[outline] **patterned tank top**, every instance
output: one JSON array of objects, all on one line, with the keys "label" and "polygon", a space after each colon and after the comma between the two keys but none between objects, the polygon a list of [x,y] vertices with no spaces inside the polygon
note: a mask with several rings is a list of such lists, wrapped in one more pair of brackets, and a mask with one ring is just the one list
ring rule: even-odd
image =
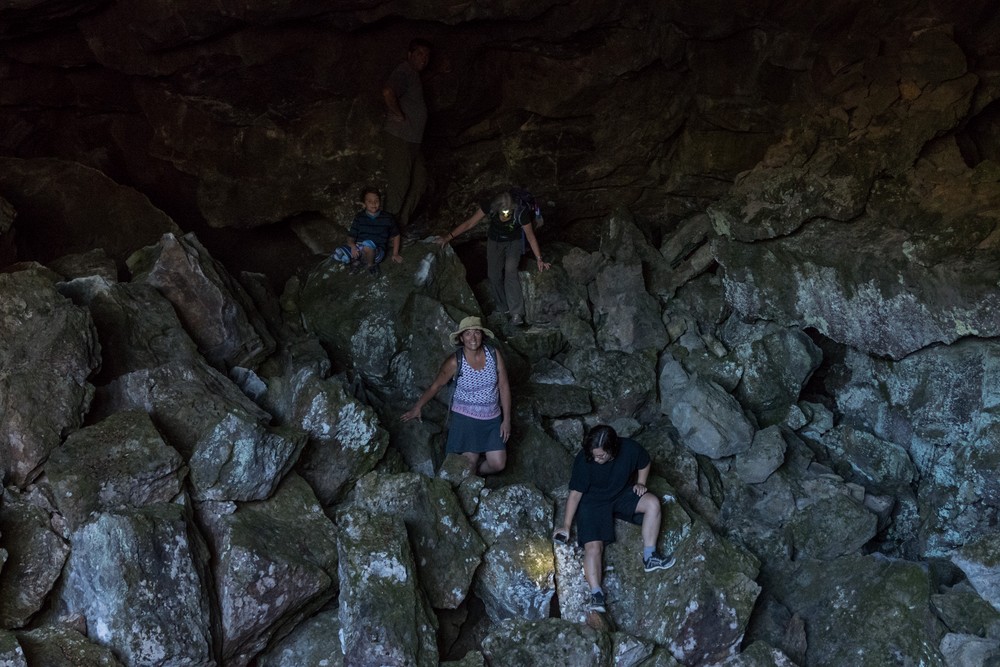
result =
[{"label": "patterned tank top", "polygon": [[468,363],[464,354],[459,355],[462,366],[461,371],[458,377],[453,396],[452,411],[476,419],[485,420],[495,418],[501,414],[501,408],[499,402],[498,376],[495,355],[484,349],[486,362],[483,370],[475,370]]}]

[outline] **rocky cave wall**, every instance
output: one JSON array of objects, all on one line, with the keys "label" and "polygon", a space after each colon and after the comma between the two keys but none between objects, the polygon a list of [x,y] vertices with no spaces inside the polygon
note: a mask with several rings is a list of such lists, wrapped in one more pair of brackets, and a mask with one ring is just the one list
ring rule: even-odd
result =
[{"label": "rocky cave wall", "polygon": [[[861,648],[875,666],[898,654],[926,664],[972,665],[1000,652],[997,587],[997,346],[1000,273],[1000,17],[991,2],[689,3],[335,3],[24,2],[0,7],[0,240],[5,493],[0,514],[3,553],[0,648],[13,664],[52,665],[51,646],[82,664],[301,664],[306,651],[352,664],[435,664],[439,657],[528,665],[560,636],[566,664],[843,664]],[[419,230],[428,234],[462,221],[479,194],[511,180],[533,189],[546,212],[540,239],[554,270],[524,277],[530,328],[519,332],[493,320],[514,375],[519,447],[497,490],[463,478],[439,459],[440,413],[415,430],[399,428],[394,417],[432,377],[447,332],[464,313],[489,313],[489,297],[455,256],[408,242],[402,267],[372,283],[354,281],[318,259],[344,231],[361,184],[380,181],[380,84],[415,35],[435,44],[425,81],[432,113],[425,149],[432,177]],[[545,540],[582,429],[608,419],[654,452],[657,492],[669,498],[664,540],[679,554],[677,578],[649,585],[623,551],[609,550],[616,631],[582,609],[577,554]],[[154,611],[120,578],[174,602]],[[183,623],[191,642],[161,637],[163,624]],[[370,568],[373,558],[388,559],[403,579]],[[111,622],[128,608],[137,613],[131,628]],[[366,639],[372,617],[384,627],[377,643]],[[133,569],[131,553],[156,554]],[[475,255],[477,237],[458,251]]]}]

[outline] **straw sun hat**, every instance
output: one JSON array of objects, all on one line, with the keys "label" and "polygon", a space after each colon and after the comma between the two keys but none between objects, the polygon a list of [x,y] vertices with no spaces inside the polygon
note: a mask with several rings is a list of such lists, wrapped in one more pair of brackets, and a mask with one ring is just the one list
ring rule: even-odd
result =
[{"label": "straw sun hat", "polygon": [[464,331],[472,329],[477,329],[482,331],[484,335],[490,338],[495,338],[493,332],[483,326],[480,318],[475,316],[469,316],[462,319],[457,330],[450,334],[450,340],[455,345],[460,345],[460,336]]}]

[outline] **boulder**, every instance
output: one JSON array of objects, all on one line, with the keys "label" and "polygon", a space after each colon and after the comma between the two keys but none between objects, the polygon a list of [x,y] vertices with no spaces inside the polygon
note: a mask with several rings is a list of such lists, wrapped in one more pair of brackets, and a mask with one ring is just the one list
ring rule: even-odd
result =
[{"label": "boulder", "polygon": [[979,536],[952,552],[950,560],[961,569],[976,592],[996,609],[1000,611],[1000,569],[997,565],[1000,561],[1000,538],[993,531]]},{"label": "boulder", "polygon": [[90,405],[94,390],[87,380],[100,363],[98,339],[89,314],[59,294],[51,281],[34,269],[0,274],[0,469],[5,482],[23,487],[39,474],[39,467],[53,449],[59,445],[64,434],[79,427]]},{"label": "boulder", "polygon": [[0,663],[6,667],[27,667],[24,652],[14,633],[6,630],[0,630]]},{"label": "boulder", "polygon": [[226,665],[243,666],[250,664],[275,636],[280,636],[332,599],[337,589],[337,540],[335,526],[325,514],[309,486],[295,475],[289,475],[270,499],[235,506],[231,503],[203,503],[198,510],[212,554],[212,570],[221,626],[221,650]]},{"label": "boulder", "polygon": [[533,364],[542,360],[547,360],[555,356],[566,347],[566,339],[558,328],[550,327],[532,326],[528,328],[518,328],[507,334],[505,342],[518,353],[524,357]]},{"label": "boulder", "polygon": [[[616,208],[608,217],[607,224],[601,227],[600,236],[600,251],[616,265],[626,266],[633,265],[641,265],[639,285],[643,294],[647,291],[641,277],[644,273],[648,278],[649,293],[657,297],[665,298],[671,296],[672,290],[669,286],[671,275],[670,265],[661,253],[647,238],[630,212],[623,208]],[[649,299],[648,304],[655,304],[657,299]],[[598,282],[603,269],[597,276]],[[627,290],[631,287],[623,285]]]},{"label": "boulder", "polygon": [[302,667],[308,665],[314,665],[326,667],[345,667],[343,652],[340,636],[341,627],[338,610],[334,608],[321,611],[300,623],[285,637],[281,639],[257,658],[257,667]]},{"label": "boulder", "polygon": [[[671,397],[669,415],[671,421],[677,429],[681,442],[693,452],[715,459],[734,455],[748,450],[752,444],[754,429],[734,397],[713,382],[694,377],[684,384],[680,392]],[[661,389],[663,384],[661,374]]]},{"label": "boulder", "polygon": [[845,424],[834,428],[820,440],[827,448],[835,468],[845,479],[863,485],[868,492],[895,496],[906,495],[917,481],[919,476],[916,466],[905,448],[893,442],[887,441],[863,430]]},{"label": "boulder", "polygon": [[170,361],[194,362],[201,359],[197,346],[185,330],[172,303],[151,286],[139,283],[119,283],[98,286],[91,298],[87,299],[87,305],[97,330],[103,353],[102,363],[98,378],[103,384],[132,371],[154,368]]},{"label": "boulder", "polygon": [[357,483],[353,503],[364,511],[390,515],[404,521],[412,545],[420,583],[429,602],[434,608],[455,609],[466,597],[485,548],[483,541],[470,524],[449,484],[441,479],[430,479],[415,473],[381,474],[375,472],[366,476]]},{"label": "boulder", "polygon": [[340,639],[345,665],[413,665],[417,667],[435,667],[439,664],[436,637],[437,623],[428,600],[423,592],[406,526],[400,516],[383,513],[373,513],[357,506],[348,506],[337,515],[340,593],[339,598]]},{"label": "boulder", "polygon": [[159,367],[125,374],[101,389],[95,417],[99,418],[115,412],[140,409],[148,413],[168,444],[180,452],[189,465],[194,497],[199,500],[258,500],[268,497],[294,463],[306,440],[306,435],[297,429],[267,426],[272,417],[256,405],[225,377],[204,363],[170,362]]},{"label": "boulder", "polygon": [[590,299],[593,304],[593,319],[596,326],[597,342],[603,350],[615,350],[631,353],[645,351],[657,353],[668,343],[668,337],[660,316],[660,310],[656,299],[647,293],[641,265],[637,263],[613,263],[604,268],[596,277],[589,290]]},{"label": "boulder", "polygon": [[192,233],[181,236],[170,233],[163,235],[156,245],[145,247],[128,258],[133,283],[146,284],[156,288],[174,307],[185,329],[197,345],[202,355],[216,368],[224,370],[237,366],[253,368],[274,351],[275,342],[250,296],[219,262],[214,259]]},{"label": "boulder", "polygon": [[[869,555],[854,554],[829,561],[802,559],[792,564],[770,584],[770,588],[783,603],[803,620],[808,641],[808,665],[857,664],[859,647],[864,647],[865,663],[873,665],[897,663],[945,665],[938,647],[945,631],[930,609],[929,598],[931,589],[928,572],[921,564]],[[835,633],[826,628],[839,628]],[[892,589],[893,595],[884,594]]]},{"label": "boulder", "polygon": [[749,484],[764,482],[771,474],[781,466],[784,461],[786,445],[781,433],[781,428],[777,426],[770,426],[755,433],[749,449],[736,455],[735,460],[735,471],[742,481]]},{"label": "boulder", "polygon": [[290,423],[306,432],[309,436],[296,465],[296,469],[315,491],[323,506],[333,505],[353,483],[372,470],[385,453],[390,435],[382,428],[372,408],[349,395],[339,379],[323,380],[311,376],[296,390]]},{"label": "boulder", "polygon": [[931,604],[936,614],[949,629],[960,634],[969,634],[996,639],[1000,639],[1000,611],[977,593],[967,581],[961,584],[931,595]]},{"label": "boulder", "polygon": [[793,661],[779,649],[760,641],[750,644],[737,655],[731,656],[719,663],[719,667],[796,667],[797,663]]},{"label": "boulder", "polygon": [[89,520],[92,514],[108,510],[133,509],[172,501],[181,495],[186,471],[183,460],[179,453],[164,442],[147,414],[133,411],[114,414],[93,425],[76,431],[69,435],[63,445],[52,453],[46,465],[47,476],[54,500],[70,531],[75,530]]},{"label": "boulder", "polygon": [[553,524],[553,510],[551,504],[537,488],[529,485],[510,485],[490,493],[480,504],[472,522],[485,540],[487,547],[482,566],[476,576],[476,593],[485,604],[487,613],[494,622],[508,618],[537,620],[548,617],[555,589],[553,556],[550,536]]},{"label": "boulder", "polygon": [[47,263],[48,268],[60,274],[67,280],[72,280],[77,278],[96,277],[102,278],[111,283],[118,282],[118,268],[113,258],[108,255],[103,248],[96,248],[91,250],[69,254],[55,259]]},{"label": "boulder", "polygon": [[602,419],[610,419],[622,416],[635,416],[650,410],[656,398],[655,361],[645,354],[632,354],[621,351],[604,351],[578,348],[570,350],[563,363],[573,374],[580,386],[590,390],[596,414]]},{"label": "boulder", "polygon": [[755,415],[759,423],[764,426],[781,423],[791,407],[797,403],[802,389],[822,360],[822,353],[804,332],[797,329],[772,326],[748,327],[737,322],[737,318],[730,318],[723,328],[723,341],[730,353],[741,365],[740,381],[734,395],[746,409]]},{"label": "boulder", "polygon": [[619,523],[617,527],[618,540],[605,550],[606,569],[605,586],[611,601],[609,613],[622,631],[667,647],[681,664],[697,664],[720,660],[737,649],[740,645],[760,588],[754,581],[758,573],[758,560],[737,545],[718,537],[703,523],[690,520],[676,504],[665,504],[661,537],[666,545],[664,552],[672,551],[677,561],[672,569],[651,574],[643,572],[641,559],[642,543],[639,527]]},{"label": "boulder", "polygon": [[823,477],[800,480],[796,492],[796,509],[787,524],[796,558],[805,557],[828,560],[858,552],[877,533],[877,517],[840,480]]},{"label": "boulder", "polygon": [[618,667],[632,667],[643,664],[651,664],[658,665],[676,663],[672,658],[667,662],[668,655],[648,663],[644,662],[652,656],[656,650],[656,645],[651,642],[642,640],[623,632],[612,632],[613,649],[612,664]]},{"label": "boulder", "polygon": [[519,665],[573,665],[577,667],[603,667],[612,664],[613,648],[610,636],[586,626],[563,619],[552,618],[533,621],[510,619],[496,624],[483,640],[482,651],[489,664]]},{"label": "boulder", "polygon": [[[62,570],[70,549],[64,539],[54,531],[49,510],[32,503],[30,497],[22,497],[15,490],[9,489],[4,491],[0,511],[0,526],[6,558],[0,570],[0,626],[7,628],[25,627],[34,614],[42,608]],[[0,664],[4,664],[1,656]]]},{"label": "boulder", "polygon": [[320,339],[338,365],[356,369],[369,383],[386,390],[400,390],[415,397],[434,379],[444,357],[455,349],[447,337],[466,314],[479,314],[479,308],[467,283],[464,268],[450,248],[440,251],[430,244],[419,243],[406,251],[402,264],[385,263],[378,277],[351,275],[345,266],[328,259],[316,266],[309,274],[296,299],[306,328]]},{"label": "boulder", "polygon": [[940,650],[948,667],[985,667],[1000,658],[1000,640],[983,638],[973,635],[954,633],[948,633],[941,639]]},{"label": "boulder", "polygon": [[534,412],[543,417],[552,418],[563,418],[590,414],[592,410],[590,393],[587,389],[571,384],[541,383],[532,383],[519,387],[515,399],[519,405],[527,404]]},{"label": "boulder", "polygon": [[535,325],[557,325],[563,318],[570,316],[582,319],[590,319],[590,312],[586,284],[575,280],[569,271],[558,263],[554,263],[549,269],[543,272],[531,271],[523,271],[519,273],[525,307],[525,321]]},{"label": "boulder", "polygon": [[572,464],[572,455],[541,428],[527,419],[523,426],[519,418],[512,437],[507,444],[508,457],[506,469],[496,476],[504,483],[524,483],[536,486],[544,492],[549,493],[567,482]]},{"label": "boulder", "polygon": [[[206,666],[213,664],[206,566],[208,557],[205,547],[188,520],[186,507],[176,504],[158,504],[135,509],[112,510],[100,513],[70,535],[71,550],[57,596],[59,610],[63,616],[80,615],[85,619],[88,635],[94,641],[112,650],[128,664],[174,663]],[[31,653],[26,650],[30,662],[35,663]],[[63,664],[43,661],[36,664]]]},{"label": "boulder", "polygon": [[93,642],[79,632],[70,628],[55,626],[45,626],[27,631],[17,632],[16,636],[27,665],[44,665],[48,667],[125,667],[125,663],[121,662],[111,648]]}]

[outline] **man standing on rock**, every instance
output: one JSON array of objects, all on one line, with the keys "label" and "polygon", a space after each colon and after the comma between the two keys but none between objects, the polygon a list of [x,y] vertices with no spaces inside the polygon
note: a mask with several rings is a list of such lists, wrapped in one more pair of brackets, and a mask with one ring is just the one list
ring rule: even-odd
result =
[{"label": "man standing on rock", "polygon": [[584,551],[584,574],[591,591],[590,607],[592,611],[605,612],[605,596],[602,586],[602,562],[604,545],[615,541],[614,520],[618,518],[640,525],[644,547],[642,557],[645,572],[668,569],[674,565],[673,555],[663,556],[656,549],[661,519],[660,499],[645,487],[651,468],[651,460],[645,449],[634,440],[619,437],[612,427],[600,424],[589,431],[573,464],[563,526],[554,531],[553,538],[562,541],[568,540],[573,519],[577,519],[577,538]]},{"label": "man standing on rock", "polygon": [[406,59],[398,65],[388,78],[382,90],[387,110],[384,132],[384,164],[387,182],[384,205],[386,210],[395,216],[402,229],[409,225],[411,215],[426,188],[427,175],[420,149],[428,114],[420,74],[426,67],[430,59],[431,45],[425,40],[417,38],[411,41]]}]

